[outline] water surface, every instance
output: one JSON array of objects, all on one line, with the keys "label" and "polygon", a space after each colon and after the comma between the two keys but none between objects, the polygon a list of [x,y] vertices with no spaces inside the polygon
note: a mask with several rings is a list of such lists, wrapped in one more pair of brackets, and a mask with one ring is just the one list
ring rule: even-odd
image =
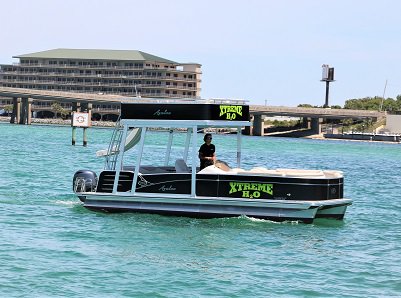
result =
[{"label": "water surface", "polygon": [[[88,147],[71,146],[71,127],[27,126],[0,124],[1,143],[0,148],[1,169],[0,174],[0,292],[2,297],[259,297],[275,296],[296,297],[376,297],[401,296],[400,264],[401,250],[401,180],[400,175],[401,145],[395,144],[277,138],[243,137],[243,167],[337,169],[345,172],[345,196],[354,200],[343,221],[319,220],[312,225],[299,224],[294,222],[278,223],[244,217],[224,219],[198,219],[141,214],[107,214],[86,210],[72,192],[72,177],[76,170],[87,168],[98,172],[103,166],[103,160],[95,157],[96,151],[107,147],[112,131],[108,129],[89,129]],[[228,161],[234,156],[236,135],[214,135],[218,157]],[[147,141],[154,147],[146,153],[145,161],[164,160],[161,133],[153,132]],[[82,141],[82,131],[78,131],[77,145]],[[176,138],[184,140],[184,134]]]}]

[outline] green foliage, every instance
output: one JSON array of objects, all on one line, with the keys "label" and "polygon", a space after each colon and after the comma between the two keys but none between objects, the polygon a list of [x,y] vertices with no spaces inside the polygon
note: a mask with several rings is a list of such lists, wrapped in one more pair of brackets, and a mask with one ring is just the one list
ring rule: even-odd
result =
[{"label": "green foliage", "polygon": [[3,109],[8,113],[12,113],[13,109],[13,105],[5,105]]},{"label": "green foliage", "polygon": [[299,125],[299,120],[265,120],[265,124],[267,125],[271,125],[275,127],[295,127]]},{"label": "green foliage", "polygon": [[[300,104],[296,107],[307,108],[323,108],[323,106],[314,106],[310,104]],[[329,108],[333,109],[342,109],[342,107],[338,105],[334,105]]]},{"label": "green foliage", "polygon": [[[392,98],[387,98],[383,100],[383,98],[378,96],[361,98],[351,99],[346,100],[344,107],[344,109],[365,110],[374,110],[379,111],[379,110],[392,112],[401,111],[401,95],[398,95],[395,100]],[[298,107],[309,108],[322,108],[322,106],[313,106],[310,104],[299,104]],[[342,107],[338,105],[333,105],[330,109],[341,109]]]},{"label": "green foliage", "polygon": [[51,107],[53,111],[57,114],[60,114],[62,118],[65,118],[70,112],[70,111],[62,107],[60,103],[56,102],[54,103],[53,103]]},{"label": "green foliage", "polygon": [[389,98],[383,100],[383,98],[378,96],[374,97],[369,97],[358,99],[350,99],[346,101],[344,107],[345,109],[366,110],[378,110],[389,111],[401,111],[401,95],[398,95],[396,100]]},{"label": "green foliage", "polygon": [[310,108],[313,108],[313,106],[309,104],[300,104],[296,107]]}]

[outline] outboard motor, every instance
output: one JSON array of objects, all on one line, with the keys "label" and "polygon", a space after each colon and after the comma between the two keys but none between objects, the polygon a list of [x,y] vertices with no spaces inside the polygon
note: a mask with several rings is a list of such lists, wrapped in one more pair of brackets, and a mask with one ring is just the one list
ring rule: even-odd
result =
[{"label": "outboard motor", "polygon": [[74,174],[73,181],[73,190],[75,193],[90,192],[94,192],[96,189],[97,183],[98,181],[96,173],[90,170],[79,170]]}]

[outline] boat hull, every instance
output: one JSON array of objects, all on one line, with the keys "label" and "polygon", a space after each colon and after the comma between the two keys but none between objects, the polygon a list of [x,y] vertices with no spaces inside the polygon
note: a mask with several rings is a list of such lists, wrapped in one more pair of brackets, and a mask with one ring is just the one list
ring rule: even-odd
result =
[{"label": "boat hull", "polygon": [[[298,221],[306,223],[312,223],[320,211],[320,217],[337,218],[343,218],[347,206],[351,203],[350,200],[344,199],[331,200],[332,202],[326,201],[322,203],[318,201],[282,201],[252,200],[198,197],[194,198],[175,197],[163,198],[156,196],[141,196],[119,195],[95,193],[85,193],[84,206],[89,209],[110,212],[133,212],[152,213],[168,215],[185,216],[200,218],[212,218],[246,216],[277,221]],[[331,205],[336,206],[335,212],[329,212]]]},{"label": "boat hull", "polygon": [[332,206],[334,207],[326,206],[320,207],[317,212],[316,217],[317,218],[327,218],[341,220],[344,218],[347,207],[349,204],[348,205]]}]

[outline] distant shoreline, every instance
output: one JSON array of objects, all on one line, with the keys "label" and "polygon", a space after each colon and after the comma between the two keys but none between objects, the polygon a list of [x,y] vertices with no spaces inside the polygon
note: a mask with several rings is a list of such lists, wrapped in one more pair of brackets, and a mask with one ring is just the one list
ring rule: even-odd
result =
[{"label": "distant shoreline", "polygon": [[[312,139],[316,140],[333,141],[344,141],[374,143],[400,144],[399,142],[389,141],[370,140],[362,139],[355,139],[333,138],[326,138],[322,135],[313,135],[311,136],[298,137],[296,138]],[[71,119],[64,120],[62,119],[52,119],[32,118],[32,124],[37,125],[46,125],[67,126],[71,126]],[[92,121],[92,127],[114,128],[116,123],[111,121]],[[4,116],[0,116],[0,123],[10,123],[10,117]],[[269,136],[268,134],[264,136]]]}]

